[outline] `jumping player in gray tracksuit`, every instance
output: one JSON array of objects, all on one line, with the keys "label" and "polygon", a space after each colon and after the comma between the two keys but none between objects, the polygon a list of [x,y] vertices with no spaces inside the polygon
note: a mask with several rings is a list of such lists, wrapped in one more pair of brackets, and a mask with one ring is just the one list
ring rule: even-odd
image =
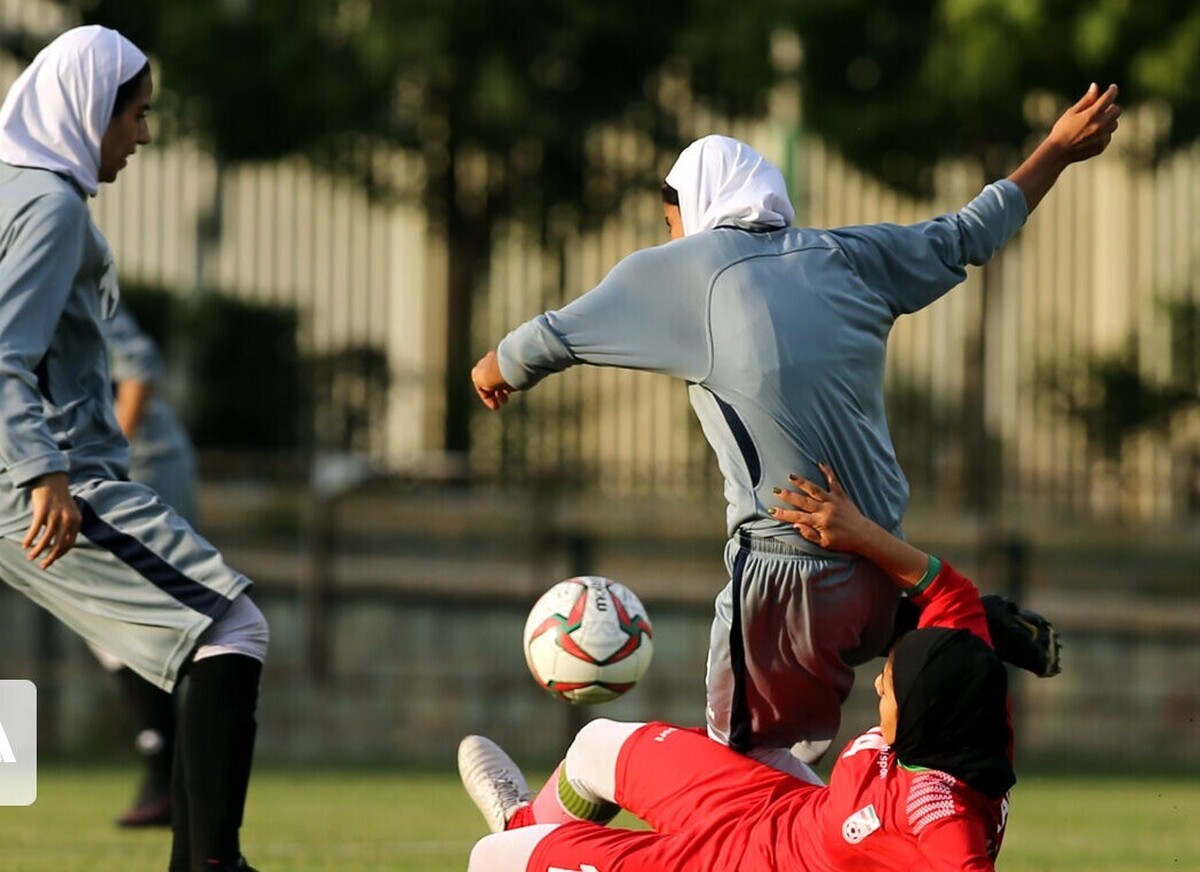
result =
[{"label": "jumping player in gray tracksuit", "polygon": [[1011,177],[988,186],[961,210],[911,226],[873,225],[827,230],[790,227],[794,215],[780,171],[743,142],[709,135],[686,147],[665,179],[664,211],[673,242],[628,255],[591,291],[512,330],[471,372],[478,396],[492,410],[551,374],[580,363],[666,373],[687,382],[691,403],[724,475],[729,539],[724,556],[731,581],[717,598],[707,669],[707,721],[711,737],[803,777],[814,777],[787,749],[800,742],[804,759],[816,760],[834,737],[856,665],[881,653],[892,633],[898,595],[878,568],[851,555],[823,550],[771,516],[775,486],[786,486],[790,474],[820,481],[820,462],[839,470],[846,489],[869,519],[897,535],[910,492],[895,455],[885,417],[883,381],[887,337],[897,317],[926,307],[964,279],[967,264],[983,264],[1013,236],[1067,165],[1102,152],[1117,124],[1116,87],[1101,92],[1094,84]]},{"label": "jumping player in gray tracksuit", "polygon": [[180,714],[173,784],[175,815],[170,872],[250,870],[240,852],[239,833],[253,756],[258,685],[268,642],[267,623],[248,595],[250,580],[226,566],[220,554],[150,488],[128,479],[129,447],[116,422],[102,321],[114,315],[119,292],[111,251],[91,219],[87,204],[101,182],[112,183],[138,146],[151,141],[146,121],[153,85],[146,55],[116,31],[93,26],[70,29],[48,45],[13,84],[0,108],[0,578],[149,681],[169,692],[186,672],[190,684]]}]

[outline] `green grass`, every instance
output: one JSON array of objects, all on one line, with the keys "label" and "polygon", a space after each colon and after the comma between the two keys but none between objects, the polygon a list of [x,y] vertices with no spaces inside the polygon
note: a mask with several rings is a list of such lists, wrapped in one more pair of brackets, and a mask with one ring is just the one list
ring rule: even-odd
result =
[{"label": "green grass", "polygon": [[[247,856],[264,872],[321,872],[340,869],[355,872],[462,872],[473,840],[485,832],[481,821],[452,773],[416,773],[391,769],[285,769],[262,766],[252,785],[243,838]],[[1047,776],[1025,775],[1016,791],[1000,868],[1009,872],[1078,872],[1156,872],[1200,869],[1200,830],[1193,823],[1200,806],[1200,782],[1167,778]],[[120,832],[111,822],[128,798],[136,777],[132,769],[45,766],[39,774],[39,800],[29,808],[0,808],[0,868],[7,872],[163,872],[170,837],[166,831]]]},{"label": "green grass", "polygon": [[1171,777],[1100,777],[1040,776],[1027,774],[1014,790],[1012,811],[998,868],[1010,872],[1045,872],[1051,870],[1088,870],[1094,872],[1165,872],[1200,869],[1200,831],[1194,823],[1200,808],[1200,780]]}]

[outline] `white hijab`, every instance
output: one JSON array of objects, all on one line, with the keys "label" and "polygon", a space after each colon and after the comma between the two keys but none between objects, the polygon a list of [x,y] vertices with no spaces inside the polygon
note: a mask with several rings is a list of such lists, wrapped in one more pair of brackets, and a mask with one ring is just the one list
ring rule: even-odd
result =
[{"label": "white hijab", "polygon": [[133,78],[147,64],[147,58],[136,46],[116,31],[95,25],[69,29],[44,48],[13,84],[0,108],[0,160],[16,166],[44,169],[70,176],[92,197],[97,194],[101,141],[110,121],[118,87]]},{"label": "white hijab", "polygon": [[736,139],[719,135],[709,135],[697,140],[683,150],[664,181],[677,191],[685,236],[713,228],[729,221],[775,227],[789,227],[795,216],[783,175],[777,167],[748,145]]}]

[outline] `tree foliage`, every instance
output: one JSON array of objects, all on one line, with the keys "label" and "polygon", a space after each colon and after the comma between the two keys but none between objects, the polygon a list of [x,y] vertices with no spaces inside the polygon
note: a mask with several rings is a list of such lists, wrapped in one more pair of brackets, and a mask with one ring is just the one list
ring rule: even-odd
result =
[{"label": "tree foliage", "polygon": [[[469,444],[468,410],[474,402],[466,376],[474,357],[470,341],[473,293],[486,276],[494,229],[502,220],[519,219],[550,231],[554,217],[570,213],[573,223],[606,215],[633,187],[644,189],[661,179],[663,155],[677,148],[677,115],[691,104],[668,105],[658,98],[660,76],[689,68],[678,60],[685,49],[694,55],[695,82],[710,88],[721,103],[747,115],[761,113],[773,72],[763,61],[772,23],[766,4],[747,16],[711,0],[652,5],[631,0],[407,0],[403,3],[362,0],[92,0],[84,11],[85,19],[119,28],[158,58],[165,90],[176,98],[176,121],[199,136],[224,161],[256,160],[300,152],[358,178],[379,191],[388,187],[376,170],[377,146],[398,147],[419,156],[424,166],[423,204],[448,241],[445,446],[463,452]],[[616,154],[596,148],[595,131],[613,126],[626,131],[632,146]],[[724,31],[719,39],[706,39],[715,20]]]},{"label": "tree foliage", "polygon": [[[421,155],[434,179],[466,156],[481,157],[487,169],[485,190],[463,192],[462,203],[447,202],[437,182],[427,186],[425,204],[435,215],[461,207],[483,222],[510,217],[539,220],[553,207],[567,205],[597,217],[616,204],[633,184],[657,177],[656,148],[675,149],[678,107],[661,103],[654,84],[664,70],[690,69],[694,85],[740,116],[762,113],[774,72],[763,59],[779,6],[750,4],[751,15],[713,0],[648,5],[634,0],[407,0],[403,3],[360,0],[92,0],[85,5],[84,19],[119,28],[158,58],[164,88],[179,100],[176,121],[226,161],[258,160],[302,152],[378,185],[367,143],[398,146]],[[620,125],[643,138],[642,162],[635,166],[588,149],[592,134],[604,125]]]},{"label": "tree foliage", "polygon": [[1039,367],[1036,385],[1052,403],[1081,427],[1094,456],[1118,462],[1131,436],[1148,432],[1165,438],[1179,416],[1200,404],[1200,304],[1194,302],[1191,288],[1183,288],[1169,300],[1162,300],[1156,309],[1164,321],[1168,337],[1169,363],[1165,377],[1151,378],[1145,373],[1137,336],[1131,333],[1121,349],[1106,353],[1094,353],[1058,366],[1047,363]]},{"label": "tree foliage", "polygon": [[913,0],[902,4],[845,0],[798,5],[793,20],[806,48],[801,79],[805,122],[862,168],[901,189],[924,193],[929,190],[932,166],[941,158],[966,156],[981,160],[991,177],[1012,167],[1032,135],[1056,114],[1038,111],[1037,95],[1053,96],[1059,108],[1080,96],[1090,82],[1120,84],[1123,104],[1157,103],[1169,111],[1171,122],[1148,156],[1155,158],[1194,141],[1200,132],[1200,7],[1191,0],[1159,0],[1153,4],[1128,0]]},{"label": "tree foliage", "polygon": [[[993,177],[1010,169],[1032,133],[1055,115],[1036,111],[1042,94],[1062,103],[1079,95],[1090,81],[1121,83],[1124,105],[1153,101],[1169,109],[1171,122],[1154,148],[1157,155],[1194,140],[1200,128],[1200,7],[1191,0],[911,0],[906,1],[690,0],[667,4],[620,0],[61,0],[88,20],[119,28],[158,58],[172,122],[202,139],[222,161],[259,160],[300,153],[360,179],[374,191],[390,191],[390,177],[378,171],[377,146],[405,149],[423,161],[423,205],[449,242],[445,447],[464,451],[470,441],[465,410],[473,403],[465,375],[471,361],[471,300],[486,275],[494,229],[502,220],[519,219],[552,231],[553,215],[599,219],[632,189],[655,184],[679,145],[680,121],[698,101],[734,117],[759,117],[781,72],[799,78],[803,123],[868,172],[902,189],[927,193],[937,160],[973,156]],[[782,70],[772,59],[773,38],[783,29],[800,34],[804,55],[798,71]],[[595,147],[594,132],[617,125],[636,146],[617,155]]]}]

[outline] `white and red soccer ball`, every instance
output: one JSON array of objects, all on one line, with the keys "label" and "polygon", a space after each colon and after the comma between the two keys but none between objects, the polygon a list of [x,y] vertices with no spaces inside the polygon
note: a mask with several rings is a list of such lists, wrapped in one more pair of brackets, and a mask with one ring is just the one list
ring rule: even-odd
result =
[{"label": "white and red soccer ball", "polygon": [[537,683],[550,693],[568,702],[590,704],[610,701],[630,690],[647,671],[653,652],[652,627],[641,601],[625,586],[608,578],[596,576],[581,576],[557,583],[541,596],[531,610],[524,629],[523,643],[527,664]]}]

